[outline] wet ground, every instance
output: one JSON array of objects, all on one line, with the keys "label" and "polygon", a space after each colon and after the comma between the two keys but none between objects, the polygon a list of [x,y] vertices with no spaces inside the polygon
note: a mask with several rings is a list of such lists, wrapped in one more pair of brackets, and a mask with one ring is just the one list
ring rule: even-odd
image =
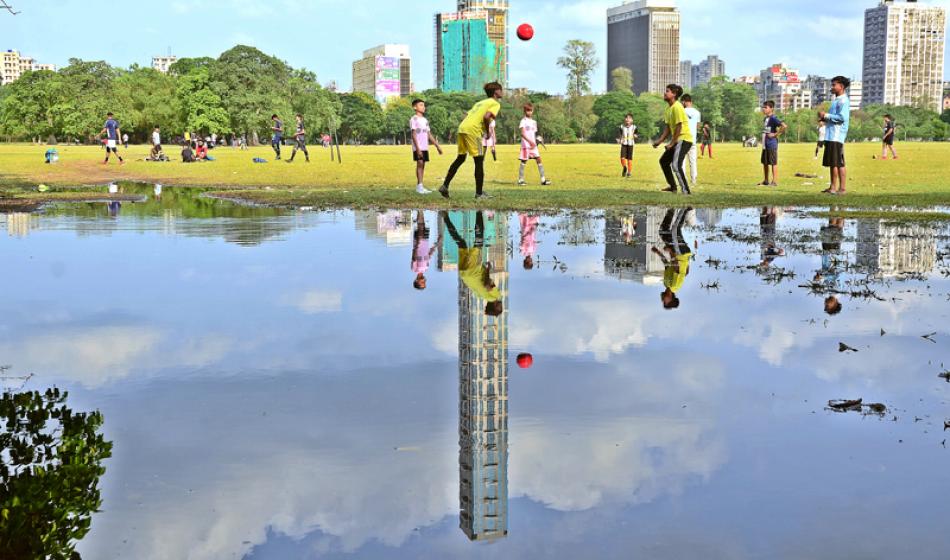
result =
[{"label": "wet ground", "polygon": [[199,197],[195,191],[125,187],[146,202],[62,205],[31,214],[0,214],[0,364],[10,364],[5,385],[26,390],[65,389],[75,410],[101,410],[112,452],[101,480],[102,504],[78,550],[88,559],[487,558],[949,558],[950,382],[942,376],[950,367],[950,225],[816,218],[804,210],[773,208],[717,211],[656,208],[541,216],[473,212],[322,212],[245,207]]}]

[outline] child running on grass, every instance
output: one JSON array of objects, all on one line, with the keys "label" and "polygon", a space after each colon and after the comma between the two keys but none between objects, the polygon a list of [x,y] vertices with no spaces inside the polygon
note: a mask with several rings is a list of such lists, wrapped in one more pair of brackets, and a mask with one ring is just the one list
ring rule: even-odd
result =
[{"label": "child running on grass", "polygon": [[413,159],[416,163],[417,194],[426,195],[432,192],[424,187],[424,176],[426,164],[429,160],[429,143],[434,146],[441,156],[443,152],[441,147],[431,132],[428,120],[425,116],[426,110],[426,103],[420,99],[415,99],[412,104],[415,114],[410,120],[409,124],[411,132],[413,148]]},{"label": "child running on grass", "polygon": [[272,141],[271,143],[276,155],[276,160],[281,160],[281,146],[283,139],[283,124],[276,113],[271,117],[272,121]]},{"label": "child running on grass", "polygon": [[487,98],[475,104],[461,124],[458,130],[458,156],[450,167],[444,182],[439,191],[444,198],[449,198],[449,190],[451,182],[469,155],[473,156],[475,167],[476,199],[488,196],[483,192],[484,178],[484,161],[485,155],[482,137],[488,132],[490,124],[497,116],[501,109],[500,100],[503,96],[503,88],[499,83],[493,82],[485,85],[484,90]]},{"label": "child running on grass", "polygon": [[524,117],[519,126],[521,137],[521,149],[519,158],[520,162],[518,186],[523,186],[526,184],[525,179],[525,170],[527,162],[530,158],[536,160],[538,167],[542,186],[550,185],[551,183],[546,177],[538,145],[537,139],[538,127],[537,123],[533,118],[534,108],[531,103],[527,103],[524,107]]},{"label": "child running on grass", "polygon": [[[760,186],[778,186],[778,175],[777,171],[778,163],[778,150],[779,146],[778,137],[787,130],[787,125],[775,116],[774,111],[775,102],[771,100],[766,100],[762,106],[762,111],[765,117],[763,128],[763,138],[762,142],[763,148],[761,158],[764,174],[764,180]],[[768,175],[771,167],[771,183]]]},{"label": "child running on grass", "polygon": [[683,170],[683,165],[686,157],[693,144],[694,138],[690,129],[688,119],[683,106],[679,101],[684,92],[681,86],[674,84],[670,84],[665,89],[664,100],[669,105],[665,112],[665,128],[659,139],[653,143],[654,150],[669,137],[669,140],[659,161],[669,187],[662,191],[677,193],[677,182],[685,195],[691,195],[688,181]]},{"label": "child running on grass", "polygon": [[103,128],[99,135],[106,134],[106,155],[103,164],[109,164],[110,152],[115,154],[119,161],[120,166],[124,164],[124,160],[118,153],[117,148],[117,144],[121,134],[121,129],[119,123],[115,120],[112,112],[109,112]]},{"label": "child running on grass", "polygon": [[882,160],[888,160],[888,150],[890,150],[894,160],[898,159],[898,156],[894,147],[895,133],[896,129],[894,119],[890,114],[885,114],[884,119],[883,146],[882,151]]},{"label": "child running on grass", "polygon": [[305,162],[310,163],[309,154],[306,143],[306,131],[303,119],[303,115],[298,113],[296,116],[296,128],[294,138],[295,143],[293,149],[291,157],[286,163],[292,163],[294,160],[299,149],[305,156]]},{"label": "child running on grass", "polygon": [[620,136],[622,173],[622,177],[629,178],[632,176],[633,161],[637,127],[633,122],[633,116],[629,112],[625,117],[623,125],[620,128]]}]

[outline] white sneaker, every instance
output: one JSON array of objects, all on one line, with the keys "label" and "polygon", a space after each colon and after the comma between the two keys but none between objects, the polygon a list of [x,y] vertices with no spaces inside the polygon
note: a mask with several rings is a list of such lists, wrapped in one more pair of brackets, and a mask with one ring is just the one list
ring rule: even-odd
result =
[{"label": "white sneaker", "polygon": [[422,195],[427,195],[432,193],[432,191],[427,189],[423,186],[419,184],[416,188],[416,193]]},{"label": "white sneaker", "polygon": [[519,186],[524,186],[527,184],[525,180],[519,180],[517,184]]}]

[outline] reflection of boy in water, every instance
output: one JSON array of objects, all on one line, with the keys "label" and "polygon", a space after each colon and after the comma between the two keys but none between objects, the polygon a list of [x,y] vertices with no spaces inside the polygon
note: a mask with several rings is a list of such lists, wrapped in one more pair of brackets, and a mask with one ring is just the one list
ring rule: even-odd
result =
[{"label": "reflection of boy in water", "polygon": [[761,259],[760,267],[764,268],[768,268],[776,258],[785,256],[785,250],[776,246],[776,228],[778,213],[777,207],[763,207],[760,213]]},{"label": "reflection of boy in water", "polygon": [[429,239],[430,231],[426,226],[424,213],[420,210],[417,214],[416,227],[414,235],[413,249],[411,267],[412,271],[417,274],[413,284],[414,288],[418,290],[425,290],[427,283],[425,274],[428,270],[431,258],[441,243],[441,235],[439,241],[430,250]]},{"label": "reflection of boy in water", "polygon": [[534,267],[533,257],[537,250],[536,233],[540,217],[521,213],[519,218],[521,229],[521,236],[520,251],[522,256],[524,257],[523,266],[525,270],[532,270]]},{"label": "reflection of boy in water", "polygon": [[693,210],[690,208],[677,210],[671,208],[667,213],[660,227],[660,236],[665,245],[663,251],[655,247],[651,250],[659,256],[665,265],[664,278],[665,291],[661,295],[661,299],[664,309],[671,310],[680,307],[680,301],[676,295],[682,287],[689,272],[690,261],[692,254],[689,245],[684,239],[682,229],[687,216]]},{"label": "reflection of boy in water", "polygon": [[481,299],[486,301],[485,314],[491,316],[500,316],[503,311],[500,291],[495,284],[490,275],[491,271],[491,264],[483,261],[484,235],[484,223],[482,211],[478,211],[476,215],[474,247],[469,248],[467,243],[459,233],[449,217],[448,212],[443,212],[443,220],[450,235],[456,243],[459,249],[459,276],[463,283]]},{"label": "reflection of boy in water", "polygon": [[[834,292],[839,291],[840,280],[839,257],[843,237],[844,219],[831,217],[827,225],[822,227],[820,233],[822,245],[822,261],[821,268],[816,274],[813,280],[813,284],[820,285],[822,289],[828,292]],[[831,295],[825,299],[824,306],[825,312],[830,315],[835,315],[841,312],[843,307],[836,296]]]}]

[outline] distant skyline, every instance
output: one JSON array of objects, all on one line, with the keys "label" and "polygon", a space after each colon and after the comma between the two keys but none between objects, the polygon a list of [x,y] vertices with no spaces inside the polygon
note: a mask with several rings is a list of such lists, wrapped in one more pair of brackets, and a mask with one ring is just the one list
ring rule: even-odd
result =
[{"label": "distant skyline", "polygon": [[[413,61],[412,79],[419,91],[433,86],[433,15],[439,11],[454,11],[457,0],[411,0],[389,3],[379,0],[223,0],[203,4],[182,0],[166,0],[135,5],[94,0],[15,0],[11,2],[22,13],[16,17],[0,12],[0,49],[15,49],[41,62],[65,66],[71,57],[106,61],[115,66],[151,65],[151,57],[171,53],[180,57],[215,56],[239,43],[254,46],[293,65],[314,71],[321,82],[335,81],[343,91],[351,88],[351,66],[364,50],[383,43],[402,43],[410,45]],[[805,74],[861,76],[864,9],[878,5],[878,0],[846,0],[831,4],[817,0],[771,3],[754,0],[678,0],[682,16],[681,59],[696,62],[714,53],[724,60],[729,77],[754,74],[773,63],[783,62]],[[597,86],[606,83],[606,8],[621,4],[621,0],[556,1],[544,0],[511,0],[511,86],[561,93],[565,90],[565,74],[555,63],[566,41],[575,38],[592,41],[597,47],[601,63],[591,82]],[[515,38],[514,28],[524,21],[536,26],[536,40],[526,44]],[[933,0],[925,4],[950,7],[950,0]]]}]

